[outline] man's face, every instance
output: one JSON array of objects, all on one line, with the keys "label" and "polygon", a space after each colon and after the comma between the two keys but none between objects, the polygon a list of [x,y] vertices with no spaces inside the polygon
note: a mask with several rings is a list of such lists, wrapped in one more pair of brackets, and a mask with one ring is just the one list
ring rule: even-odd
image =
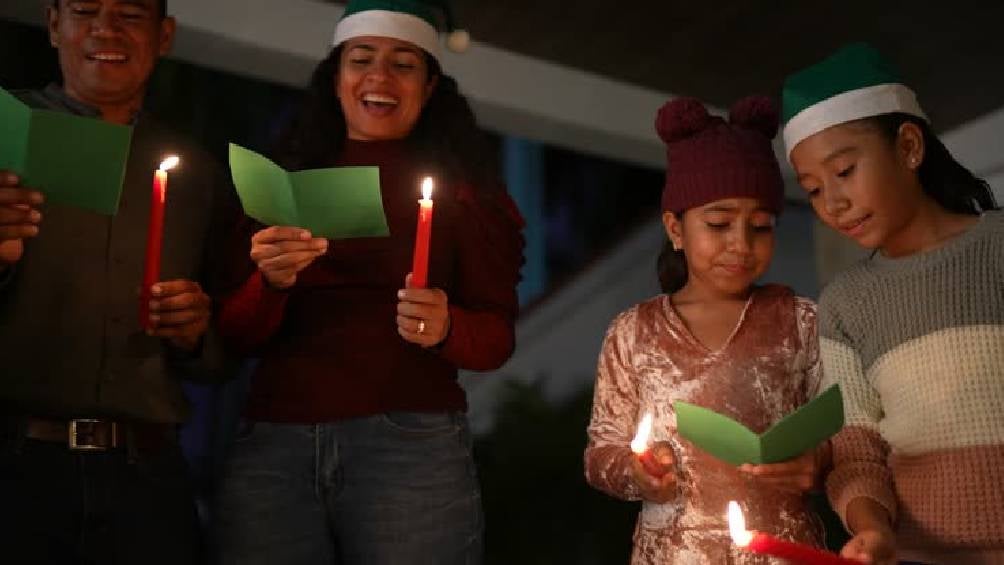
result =
[{"label": "man's face", "polygon": [[174,19],[160,17],[158,0],[60,0],[59,9],[50,8],[48,14],[50,41],[58,50],[65,89],[71,97],[98,107],[133,105],[133,109],[138,109],[147,82],[158,58],[168,52],[172,44],[175,28]]}]

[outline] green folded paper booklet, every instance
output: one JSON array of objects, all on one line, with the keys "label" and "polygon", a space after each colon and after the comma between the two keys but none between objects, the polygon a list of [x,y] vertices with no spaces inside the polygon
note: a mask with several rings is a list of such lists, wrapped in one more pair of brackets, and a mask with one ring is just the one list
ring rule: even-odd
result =
[{"label": "green folded paper booklet", "polygon": [[839,386],[835,384],[820,395],[784,418],[762,434],[757,434],[732,419],[711,410],[684,402],[674,402],[677,419],[677,430],[681,435],[706,452],[733,465],[775,463],[792,459],[814,448],[840,430],[844,422],[843,404]]},{"label": "green folded paper booklet", "polygon": [[294,226],[308,229],[316,237],[335,239],[388,236],[389,232],[383,206],[380,188],[379,171],[378,167],[341,167],[288,172],[264,156],[234,144],[230,144],[229,154],[232,177],[245,212],[249,216],[267,225]]},{"label": "green folded paper booklet", "polygon": [[37,189],[45,195],[46,202],[77,207],[112,216],[117,212],[130,146],[132,131],[131,127],[57,111],[31,108],[7,91],[0,89],[0,169],[14,170],[21,178],[23,186]]}]

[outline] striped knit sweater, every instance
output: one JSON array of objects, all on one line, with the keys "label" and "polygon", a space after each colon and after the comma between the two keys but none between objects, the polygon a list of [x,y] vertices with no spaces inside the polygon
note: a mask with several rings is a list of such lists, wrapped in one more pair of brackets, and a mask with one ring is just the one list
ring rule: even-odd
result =
[{"label": "striped knit sweater", "polygon": [[843,390],[847,427],[834,438],[834,470],[827,480],[827,489],[834,507],[844,519],[849,502],[858,497],[872,498],[886,508],[895,520],[900,556],[939,564],[950,551],[952,563],[1004,562],[1004,212],[988,212],[973,227],[938,249],[894,260],[876,254],[840,276],[822,294],[819,311],[821,353],[826,383],[839,382]]}]

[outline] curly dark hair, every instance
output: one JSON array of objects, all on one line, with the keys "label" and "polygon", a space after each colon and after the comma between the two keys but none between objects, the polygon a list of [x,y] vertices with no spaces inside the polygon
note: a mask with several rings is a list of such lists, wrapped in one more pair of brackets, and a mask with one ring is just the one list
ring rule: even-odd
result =
[{"label": "curly dark hair", "polygon": [[[454,79],[443,73],[435,58],[426,53],[430,81],[438,77],[438,83],[425,105],[415,127],[405,140],[423,160],[433,164],[435,173],[450,182],[470,183],[481,194],[503,190],[497,163],[497,155],[488,137],[478,126],[473,112]],[[347,138],[345,117],[333,87],[340,63],[342,48],[336,46],[317,67],[313,73],[299,113],[283,131],[276,148],[276,156],[283,165],[291,169],[317,168],[333,165]]]},{"label": "curly dark hair", "polygon": [[[161,0],[158,2],[159,6],[159,15],[160,19],[164,19],[167,14],[167,0]],[[58,10],[60,6],[60,0],[53,0],[53,8]]]}]

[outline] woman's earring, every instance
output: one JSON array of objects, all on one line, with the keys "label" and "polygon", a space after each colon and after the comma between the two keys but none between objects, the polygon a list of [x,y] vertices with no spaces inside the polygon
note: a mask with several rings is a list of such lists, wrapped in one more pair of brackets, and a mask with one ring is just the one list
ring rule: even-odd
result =
[{"label": "woman's earring", "polygon": [[678,245],[676,241],[675,240],[671,240],[671,244],[674,252],[676,252],[680,250]]}]

